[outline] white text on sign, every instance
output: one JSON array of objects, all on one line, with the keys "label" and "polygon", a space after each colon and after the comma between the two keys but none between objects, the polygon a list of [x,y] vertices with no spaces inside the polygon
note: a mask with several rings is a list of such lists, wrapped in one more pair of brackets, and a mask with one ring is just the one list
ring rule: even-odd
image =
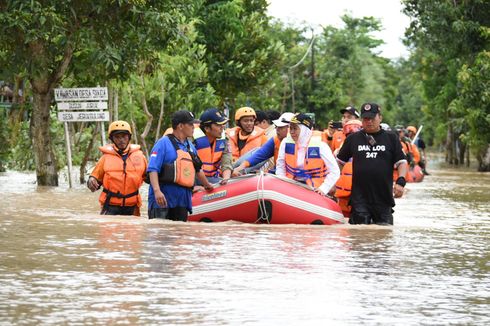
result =
[{"label": "white text on sign", "polygon": [[107,102],[61,102],[57,104],[57,106],[59,110],[94,110],[99,109],[104,110],[108,108]]},{"label": "white text on sign", "polygon": [[57,88],[54,90],[55,98],[56,102],[81,101],[99,101],[108,100],[108,91],[107,87],[98,87],[94,88]]},{"label": "white text on sign", "polygon": [[109,121],[109,112],[58,112],[58,120],[61,121],[68,122],[91,121]]}]

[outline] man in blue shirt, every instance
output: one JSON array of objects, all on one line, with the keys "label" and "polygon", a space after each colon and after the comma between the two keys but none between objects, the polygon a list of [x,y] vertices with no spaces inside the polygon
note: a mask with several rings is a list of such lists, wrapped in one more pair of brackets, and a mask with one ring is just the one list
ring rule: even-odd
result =
[{"label": "man in blue shirt", "polygon": [[[188,213],[192,213],[192,188],[196,174],[206,190],[212,190],[213,186],[208,182],[204,174],[200,171],[200,167],[198,163],[197,152],[194,146],[188,138],[193,136],[195,119],[191,112],[183,110],[174,113],[172,117],[172,126],[173,130],[172,134],[162,137],[154,146],[151,153],[147,170],[150,180],[150,185],[148,197],[148,214],[150,219],[155,218],[165,218],[178,221],[186,221]],[[190,156],[193,162],[196,173],[189,173],[193,171],[186,170],[184,165],[188,158],[181,159],[177,152],[177,149],[184,152],[183,156]],[[174,175],[175,182],[161,181],[165,175],[164,171],[168,174],[172,171],[180,171],[181,175]],[[179,169],[178,165],[182,163],[185,168]],[[165,169],[165,166],[170,167],[170,169]]]},{"label": "man in blue shirt", "polygon": [[289,123],[294,114],[290,112],[285,112],[276,120],[272,121],[276,128],[276,136],[271,138],[261,147],[248,156],[246,155],[242,163],[234,169],[233,174],[235,176],[239,175],[244,169],[247,173],[247,168],[251,166],[253,167],[262,162],[273,158],[272,162],[268,162],[260,169],[274,173],[275,171],[275,163],[277,159],[279,147],[282,140],[287,136],[289,128]]}]

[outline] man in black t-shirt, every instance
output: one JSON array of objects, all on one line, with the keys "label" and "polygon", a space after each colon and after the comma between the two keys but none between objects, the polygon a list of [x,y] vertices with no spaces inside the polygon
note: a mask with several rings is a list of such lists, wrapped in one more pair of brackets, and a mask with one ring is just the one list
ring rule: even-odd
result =
[{"label": "man in black t-shirt", "polygon": [[[361,108],[361,114],[363,130],[352,134],[347,137],[337,156],[339,163],[344,165],[352,157],[353,167],[352,192],[350,200],[352,211],[349,223],[354,224],[393,224],[392,208],[395,204],[393,197],[397,198],[402,196],[405,183],[405,177],[407,170],[407,161],[396,134],[380,129],[382,119],[380,107],[374,103],[364,103]],[[393,166],[397,167],[399,177],[393,187]]]}]

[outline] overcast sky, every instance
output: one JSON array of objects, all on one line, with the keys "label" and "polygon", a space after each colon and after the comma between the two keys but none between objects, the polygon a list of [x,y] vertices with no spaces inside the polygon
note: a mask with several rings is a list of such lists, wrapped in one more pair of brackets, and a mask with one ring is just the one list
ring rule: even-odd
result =
[{"label": "overcast sky", "polygon": [[298,23],[305,22],[313,27],[317,27],[320,25],[332,25],[338,27],[342,27],[342,22],[340,18],[344,13],[349,13],[354,17],[372,16],[381,20],[384,30],[375,36],[383,40],[386,44],[379,47],[383,56],[389,58],[408,57],[408,51],[402,43],[401,39],[404,35],[405,28],[409,26],[410,19],[401,12],[402,8],[401,2],[397,0],[268,0],[269,4],[269,15],[280,19],[286,22]]}]

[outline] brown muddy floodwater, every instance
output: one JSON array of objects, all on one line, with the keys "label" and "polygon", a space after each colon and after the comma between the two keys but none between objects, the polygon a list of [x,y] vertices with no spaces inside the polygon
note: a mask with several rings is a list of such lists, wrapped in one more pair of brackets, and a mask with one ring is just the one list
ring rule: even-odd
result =
[{"label": "brown muddy floodwater", "polygon": [[97,195],[80,186],[69,190],[65,179],[59,188],[37,188],[34,174],[9,172],[0,175],[0,325],[70,324],[179,325],[420,325],[446,324],[490,325],[490,175],[463,169],[434,168],[423,183],[408,185],[405,197],[397,201],[394,227],[340,225],[342,226],[250,225],[236,223],[206,224],[148,220],[144,218],[102,217],[98,215]]}]

